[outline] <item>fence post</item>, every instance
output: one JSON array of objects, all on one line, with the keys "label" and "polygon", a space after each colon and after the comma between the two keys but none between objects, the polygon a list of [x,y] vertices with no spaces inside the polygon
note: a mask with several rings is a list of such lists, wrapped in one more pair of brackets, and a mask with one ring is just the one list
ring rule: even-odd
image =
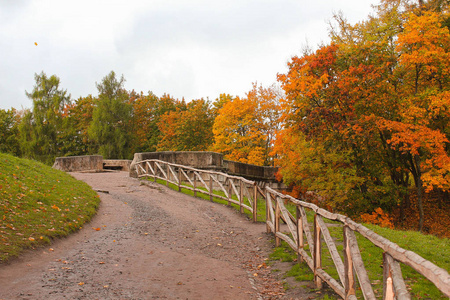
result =
[{"label": "fence post", "polygon": [[351,230],[346,224],[343,229],[343,233],[344,253],[345,280],[344,284],[345,292],[345,299],[349,299],[351,297],[349,296],[354,296],[356,295],[355,290],[355,276],[353,266],[353,261],[351,255],[351,251],[348,236],[348,231]]},{"label": "fence post", "polygon": [[194,188],[193,186],[194,190],[194,197],[197,197],[197,192],[196,185],[197,187],[196,173],[197,172],[193,171],[193,180]]},{"label": "fence post", "polygon": [[157,180],[157,176],[156,178],[157,174],[156,164],[155,161],[153,165],[154,175],[154,182],[158,181]]},{"label": "fence post", "polygon": [[316,213],[314,216],[314,256],[313,260],[314,264],[314,279],[316,286],[318,289],[322,289],[322,280],[317,274],[317,269],[321,269],[321,261],[322,263],[321,254],[321,239],[320,235],[321,233],[321,229],[319,225],[317,220],[318,216]]},{"label": "fence post", "polygon": [[253,195],[253,221],[256,222],[257,222],[257,184],[258,183],[254,182]]},{"label": "fence post", "polygon": [[181,167],[179,167],[178,170],[178,191],[181,192],[181,186],[182,174]]},{"label": "fence post", "polygon": [[240,193],[239,198],[239,203],[240,213],[243,213],[243,205],[242,207],[243,199],[243,195],[244,197],[243,190],[243,181],[241,180],[239,180],[240,183],[239,190],[240,188],[239,193]]},{"label": "fence post", "polygon": [[209,192],[210,197],[210,201],[213,201],[213,176],[214,175],[210,174],[210,178],[208,179],[210,179],[209,184],[210,192],[209,190],[210,194]]},{"label": "fence post", "polygon": [[[269,233],[271,232],[271,230],[270,226],[269,226],[267,221],[270,220],[270,210],[269,201],[271,201],[271,197],[269,192],[266,188],[266,232]],[[271,220],[272,222],[274,221],[272,220]]]},{"label": "fence post", "polygon": [[279,233],[280,221],[280,209],[279,205],[278,196],[276,196],[276,200],[275,217],[275,238],[275,246],[278,247],[280,246],[280,239],[277,235],[278,231]]},{"label": "fence post", "polygon": [[301,263],[303,261],[303,257],[300,255],[298,250],[304,248],[303,228],[303,224],[302,215],[300,211],[300,209],[298,205],[296,205],[296,209],[297,225],[297,250],[298,260],[297,258],[298,263]]},{"label": "fence post", "polygon": [[[228,201],[232,198],[233,188],[232,190],[232,185],[233,183],[231,178],[228,178],[228,200],[227,205],[229,206],[231,205],[231,201]],[[236,196],[238,196],[237,194]]]},{"label": "fence post", "polygon": [[169,186],[169,181],[170,173],[169,174],[170,170],[169,169],[170,167],[168,163],[166,165],[166,186]]}]

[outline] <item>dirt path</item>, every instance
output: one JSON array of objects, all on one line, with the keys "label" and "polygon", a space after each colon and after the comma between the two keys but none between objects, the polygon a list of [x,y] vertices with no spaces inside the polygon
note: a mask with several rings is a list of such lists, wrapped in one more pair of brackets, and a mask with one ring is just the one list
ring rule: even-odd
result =
[{"label": "dirt path", "polygon": [[228,207],[184,195],[157,184],[142,185],[137,179],[129,178],[126,172],[105,173],[74,173],[73,176],[88,183],[95,189],[109,192],[100,194],[102,200],[97,216],[79,232],[48,247],[29,252],[10,264],[0,266],[0,299],[268,299],[289,298],[310,299],[311,295],[302,291],[284,295],[281,283],[275,279],[264,263],[271,248],[264,224],[255,224]]}]

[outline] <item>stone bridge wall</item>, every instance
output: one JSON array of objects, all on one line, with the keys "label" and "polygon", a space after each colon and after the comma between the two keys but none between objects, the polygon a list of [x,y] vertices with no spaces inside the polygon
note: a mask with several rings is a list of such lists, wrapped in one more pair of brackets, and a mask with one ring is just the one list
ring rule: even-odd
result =
[{"label": "stone bridge wall", "polygon": [[215,152],[197,151],[184,151],[174,152],[168,151],[166,152],[157,152],[135,153],[133,161],[130,167],[130,177],[137,177],[137,175],[134,167],[137,162],[149,159],[156,159],[172,163],[193,167],[199,169],[204,169],[217,171],[227,173],[231,175],[241,176],[248,179],[257,181],[276,182],[275,174],[279,168],[273,167],[266,167],[225,160],[223,159],[223,155]]},{"label": "stone bridge wall", "polygon": [[77,156],[61,157],[57,157],[53,166],[53,168],[64,171],[68,172],[81,171],[91,171],[98,172],[103,170],[103,157],[100,155],[90,155],[86,156]]}]

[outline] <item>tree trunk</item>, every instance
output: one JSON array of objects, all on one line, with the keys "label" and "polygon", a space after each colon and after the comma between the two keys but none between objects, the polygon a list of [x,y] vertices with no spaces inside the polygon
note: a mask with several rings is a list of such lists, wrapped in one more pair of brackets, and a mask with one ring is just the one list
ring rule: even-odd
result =
[{"label": "tree trunk", "polygon": [[419,212],[419,226],[418,230],[422,233],[424,220],[423,198],[423,183],[421,177],[420,160],[417,154],[414,158],[414,162],[416,167],[416,175],[415,182],[417,190],[417,205]]}]

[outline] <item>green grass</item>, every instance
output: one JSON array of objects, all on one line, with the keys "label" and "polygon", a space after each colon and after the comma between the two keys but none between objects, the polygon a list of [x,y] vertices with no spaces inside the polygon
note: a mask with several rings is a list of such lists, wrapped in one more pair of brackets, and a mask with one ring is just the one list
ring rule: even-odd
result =
[{"label": "green grass", "polygon": [[[257,204],[257,222],[266,222],[265,214],[266,216],[266,205],[265,201],[262,197],[258,197]],[[228,205],[228,201],[222,199],[218,197],[214,197],[214,195],[219,196],[225,196],[224,191],[213,190],[213,202],[218,203],[224,205]],[[199,198],[210,201],[210,197],[209,194],[205,194],[201,192],[197,192],[197,198]],[[181,192],[187,195],[194,196],[194,191],[184,188],[182,188]],[[252,213],[244,208],[243,212],[249,219],[253,219]],[[178,185],[170,183],[169,182],[168,187],[174,190],[178,191]],[[239,211],[239,205],[232,203],[231,202],[229,206]],[[156,182],[162,185],[166,185],[166,181],[161,179],[157,179]],[[182,187],[193,187],[186,183],[182,183]],[[244,204],[248,205],[248,198],[244,196]],[[197,187],[198,190],[207,191],[207,189],[203,187]],[[233,195],[231,198],[237,201],[238,199],[236,195]],[[149,182],[154,180],[152,178],[148,178]]]},{"label": "green grass", "polygon": [[85,222],[89,221],[95,213],[100,200],[97,194],[86,184],[61,171],[55,170],[48,166],[35,161],[20,159],[10,155],[0,153],[0,262],[4,262],[19,255],[26,249],[41,246],[50,243],[52,239],[65,236],[72,232],[79,230]]}]

